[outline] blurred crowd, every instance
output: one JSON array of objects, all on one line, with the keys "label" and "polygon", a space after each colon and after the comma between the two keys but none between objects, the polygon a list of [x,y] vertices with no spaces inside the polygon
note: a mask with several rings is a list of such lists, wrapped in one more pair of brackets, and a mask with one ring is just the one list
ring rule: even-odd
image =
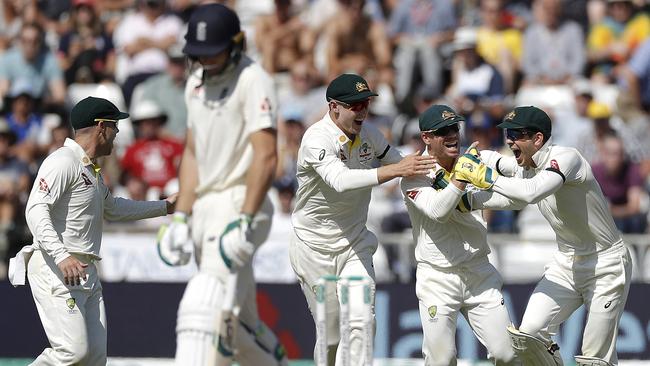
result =
[{"label": "blurred crowd", "polygon": [[[479,140],[479,148],[507,151],[502,133],[494,126],[515,105],[532,104],[546,110],[553,119],[553,142],[577,148],[590,163],[607,199],[618,228],[625,233],[643,233],[647,231],[650,174],[650,8],[645,0],[237,0],[224,2],[238,11],[247,39],[247,52],[275,77],[279,102],[278,123],[280,161],[273,192],[277,207],[274,231],[286,232],[296,187],[295,174],[297,153],[304,130],[326,114],[325,85],[341,72],[361,73],[379,95],[372,102],[367,122],[377,125],[394,145],[406,153],[423,149],[416,117],[432,103],[448,104],[467,117],[461,131],[464,146]],[[176,173],[183,147],[186,111],[182,96],[188,63],[181,51],[186,21],[199,0],[3,0],[0,11],[0,258],[8,257],[30,240],[24,221],[24,206],[40,162],[71,134],[67,118],[72,105],[89,95],[104,97],[131,114],[131,119],[120,122],[115,154],[101,162],[102,173],[115,194],[135,199],[157,199],[177,191]],[[411,226],[396,182],[375,188],[368,223],[375,232],[402,232]],[[516,233],[527,225],[517,212],[484,212],[491,232]]]}]

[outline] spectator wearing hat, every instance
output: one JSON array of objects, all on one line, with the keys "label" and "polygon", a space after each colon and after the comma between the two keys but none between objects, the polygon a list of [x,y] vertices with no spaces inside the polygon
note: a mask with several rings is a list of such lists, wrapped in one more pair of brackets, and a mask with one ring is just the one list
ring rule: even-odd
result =
[{"label": "spectator wearing hat", "polygon": [[65,79],[67,84],[78,83],[97,83],[104,79],[113,77],[115,66],[115,54],[112,40],[105,31],[102,23],[99,19],[96,7],[95,0],[73,0],[70,23],[72,28],[60,38],[58,52],[58,59],[64,71]]},{"label": "spectator wearing hat", "polygon": [[468,116],[476,112],[485,112],[494,119],[501,118],[504,113],[503,107],[498,109],[505,94],[503,79],[498,70],[483,59],[478,53],[476,48],[477,42],[477,36],[476,29],[463,27],[456,31],[452,45],[454,52],[452,71],[452,82],[447,94],[452,101],[457,111],[463,115]]},{"label": "spectator wearing hat", "polygon": [[[110,102],[101,98],[87,97],[72,107],[70,120],[75,133],[74,140],[67,139],[64,146],[47,157],[40,168],[27,203],[26,218],[35,243],[22,249],[15,260],[26,266],[30,286],[40,318],[51,346],[43,351],[35,360],[35,364],[61,364],[106,365],[107,345],[106,317],[102,289],[95,263],[99,259],[104,219],[120,221],[135,220],[165,215],[174,209],[174,199],[148,202],[128,200],[114,197],[104,182],[97,158],[111,154],[115,137],[119,131],[118,122],[130,115],[120,111]],[[17,266],[9,271],[12,284],[20,285],[25,283],[24,273]]]},{"label": "spectator wearing hat", "polygon": [[[433,167],[432,159],[413,154],[403,158],[395,148],[391,147],[379,130],[366,122],[371,97],[378,96],[369,87],[366,80],[355,74],[341,74],[328,85],[326,93],[328,111],[323,118],[307,129],[301,143],[298,154],[297,173],[298,187],[295,206],[292,217],[294,232],[289,248],[291,264],[299,280],[311,312],[315,315],[316,298],[313,289],[319,278],[325,275],[340,276],[366,276],[374,285],[375,276],[372,257],[378,246],[377,237],[365,227],[372,187],[398,177],[425,174]],[[356,365],[365,364],[362,348],[363,326],[375,327],[363,322],[364,316],[359,308],[352,307],[351,312],[350,363]],[[339,340],[338,321],[332,317],[327,324],[328,339],[319,339],[317,333],[317,342],[326,342],[328,349],[327,362],[333,365]],[[333,313],[338,312],[339,304],[335,289],[329,287],[325,294],[326,307]]]},{"label": "spectator wearing hat", "polygon": [[162,190],[168,182],[176,177],[183,149],[183,145],[175,139],[163,136],[163,127],[167,120],[167,115],[155,102],[146,100],[134,106],[131,112],[131,118],[136,128],[136,141],[128,147],[121,161],[121,166],[125,174],[141,179],[150,187]]},{"label": "spectator wearing hat", "polygon": [[64,102],[66,88],[62,71],[56,59],[55,54],[48,49],[44,43],[44,32],[41,26],[35,23],[27,23],[22,26],[18,44],[0,56],[0,97],[6,97],[11,88],[11,84],[19,80],[27,80],[32,87],[35,97],[41,100],[44,107],[61,107]]},{"label": "spectator wearing hat", "polygon": [[187,129],[187,107],[184,101],[184,88],[186,80],[186,61],[185,56],[182,52],[182,44],[176,43],[167,49],[168,63],[164,72],[155,75],[140,84],[134,89],[132,101],[132,105],[136,106],[142,101],[151,101],[156,103],[164,112],[167,116],[167,121],[164,126],[164,134],[169,135],[175,139],[183,140]]}]

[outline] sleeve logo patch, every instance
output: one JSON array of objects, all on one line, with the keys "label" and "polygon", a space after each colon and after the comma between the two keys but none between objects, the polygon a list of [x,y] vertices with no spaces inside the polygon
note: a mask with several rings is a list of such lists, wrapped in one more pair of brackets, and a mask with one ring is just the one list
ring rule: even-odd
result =
[{"label": "sleeve logo patch", "polygon": [[326,149],[322,149],[320,152],[319,157],[319,161],[322,161],[324,159],[326,151],[324,150]]},{"label": "sleeve logo patch", "polygon": [[261,105],[261,110],[264,112],[269,112],[271,109],[271,104],[269,98],[264,98],[264,99]]},{"label": "sleeve logo patch", "polygon": [[45,178],[40,178],[39,183],[39,191],[47,194],[48,196],[50,193],[50,189],[47,183],[44,179]]},{"label": "sleeve logo patch", "polygon": [[407,195],[410,199],[414,201],[420,192],[419,190],[415,189],[416,190],[411,190],[407,191]]},{"label": "sleeve logo patch", "polygon": [[84,185],[87,186],[92,186],[93,184],[92,182],[85,173],[81,173],[82,180],[84,181]]},{"label": "sleeve logo patch", "polygon": [[341,149],[339,149],[339,156],[341,161],[343,162],[347,162],[347,158],[343,150]]},{"label": "sleeve logo patch", "polygon": [[554,159],[553,158],[550,162],[550,164],[551,168],[555,169],[559,171],[560,170],[558,162]]}]

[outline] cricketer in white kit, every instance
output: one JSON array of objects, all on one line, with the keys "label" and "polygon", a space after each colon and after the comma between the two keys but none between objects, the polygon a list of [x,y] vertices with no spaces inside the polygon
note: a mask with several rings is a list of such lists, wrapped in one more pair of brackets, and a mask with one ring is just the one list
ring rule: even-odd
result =
[{"label": "cricketer in white kit", "polygon": [[113,197],[104,182],[96,161],[98,157],[110,155],[115,137],[118,132],[118,120],[127,118],[128,114],[120,111],[110,102],[101,98],[88,97],[76,104],[71,111],[71,124],[75,131],[74,140],[66,139],[65,144],[46,158],[40,168],[26,206],[26,219],[34,240],[32,256],[27,255],[27,276],[40,318],[51,346],[45,349],[31,365],[105,365],[107,361],[107,336],[106,319],[102,288],[95,263],[99,259],[103,223],[104,219],[116,221],[135,220],[165,215],[173,210],[174,197],[168,201],[136,201]]},{"label": "cricketer in white kit", "polygon": [[[273,211],[267,192],[273,178],[277,161],[276,146],[276,98],[271,78],[260,66],[243,54],[244,38],[237,15],[222,4],[207,4],[197,7],[191,16],[183,52],[200,65],[188,78],[184,95],[188,111],[188,127],[185,147],[180,168],[180,187],[179,198],[173,222],[160,236],[159,248],[162,259],[170,265],[187,264],[193,241],[199,272],[190,279],[178,309],[176,365],[194,366],[231,364],[233,358],[242,366],[287,365],[285,350],[270,329],[259,319],[256,301],[256,289],[251,262],[255,251],[266,239],[269,233]],[[235,329],[234,350],[221,348],[218,331],[223,320],[221,314],[228,278],[236,273],[237,277],[235,306],[240,314]],[[192,213],[191,233],[187,220]]]},{"label": "cricketer in white kit", "polygon": [[[629,289],[631,276],[631,259],[609,211],[608,205],[587,161],[575,149],[554,145],[551,140],[551,121],[547,114],[539,108],[528,106],[515,108],[497,127],[506,129],[506,140],[515,157],[506,157],[491,151],[481,151],[481,160],[502,175],[489,174],[492,178],[491,190],[470,196],[469,203],[473,209],[490,208],[520,208],[527,204],[536,203],[556,234],[558,249],[554,261],[547,265],[542,279],[537,285],[529,301],[519,329],[525,336],[513,331],[516,350],[524,361],[550,354],[545,351],[532,356],[538,348],[533,344],[528,346],[523,338],[527,335],[537,338],[547,349],[556,350],[551,337],[557,333],[560,325],[581,305],[585,306],[587,314],[582,346],[582,356],[575,357],[579,365],[617,365],[616,342],[619,320],[623,312]],[[475,168],[482,168],[478,159],[465,156],[464,163]],[[562,364],[559,352],[555,352],[553,359],[544,364]],[[477,178],[465,170],[467,180],[471,182]],[[529,354],[526,348],[532,348]]]},{"label": "cricketer in white kit", "polygon": [[[289,250],[291,264],[298,278],[314,320],[316,316],[316,300],[315,289],[319,278],[325,275],[344,276],[364,276],[372,279],[374,305],[374,271],[372,257],[378,244],[376,236],[366,228],[368,208],[372,187],[397,177],[426,174],[433,165],[432,159],[414,154],[403,158],[398,151],[391,147],[378,129],[363,122],[367,115],[370,97],[378,95],[369,89],[366,79],[354,74],[341,74],[330,83],[326,92],[329,110],[323,118],[308,129],[303,137],[298,155],[297,170],[298,187],[292,220],[294,231]],[[339,304],[337,289],[328,288],[326,295],[328,347],[328,364],[341,363],[340,356],[336,351],[339,340]],[[351,351],[350,361],[352,365],[366,364],[362,352],[363,321],[364,317],[361,301],[356,302],[350,301]]]},{"label": "cricketer in white kit", "polygon": [[459,313],[464,316],[481,343],[487,348],[489,357],[497,366],[514,364],[515,355],[506,329],[511,323],[501,290],[503,278],[488,260],[489,249],[486,224],[480,212],[465,209],[464,195],[467,183],[457,181],[451,174],[456,160],[460,155],[459,122],[465,120],[447,105],[432,105],[420,116],[419,121],[422,139],[427,147],[424,155],[434,156],[438,163],[429,175],[401,179],[401,187],[412,224],[413,235],[416,243],[415,255],[417,263],[416,280],[416,289],[424,335],[423,350],[425,365],[431,366],[457,365],[455,339],[457,319]]}]

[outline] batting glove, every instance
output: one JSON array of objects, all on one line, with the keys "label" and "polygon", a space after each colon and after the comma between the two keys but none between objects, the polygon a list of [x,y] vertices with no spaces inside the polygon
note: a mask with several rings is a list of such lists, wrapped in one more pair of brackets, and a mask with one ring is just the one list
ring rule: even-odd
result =
[{"label": "batting glove", "polygon": [[248,263],[251,259],[255,249],[254,244],[250,242],[249,238],[251,237],[253,216],[246,214],[240,214],[238,217],[227,225],[220,237],[219,246],[221,256],[224,262],[229,269],[236,269],[242,267]]},{"label": "batting glove", "polygon": [[176,212],[170,225],[162,225],[158,232],[157,241],[157,247],[159,256],[163,262],[170,266],[178,266],[187,264],[190,261],[193,248],[193,242],[190,236],[190,230],[187,221],[187,214],[180,212]]},{"label": "batting glove", "polygon": [[469,153],[466,153],[457,160],[452,175],[456,180],[470,183],[480,189],[486,190],[491,188],[498,176],[498,174],[481,162],[479,158]]}]

